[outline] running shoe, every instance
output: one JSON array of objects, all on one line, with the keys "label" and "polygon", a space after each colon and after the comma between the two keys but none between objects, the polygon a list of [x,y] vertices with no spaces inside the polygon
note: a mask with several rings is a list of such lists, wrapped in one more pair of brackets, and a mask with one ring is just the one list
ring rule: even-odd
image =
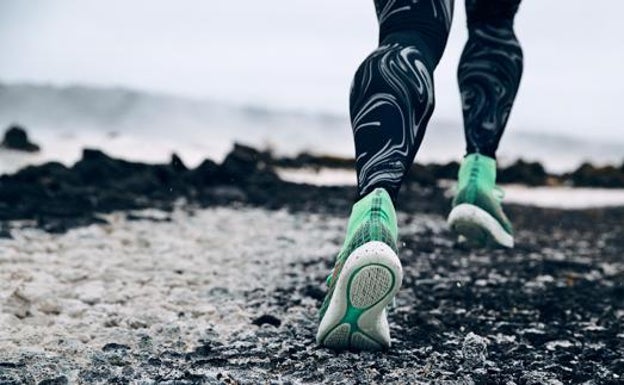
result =
[{"label": "running shoe", "polygon": [[336,350],[377,351],[389,347],[391,343],[386,308],[399,290],[402,280],[402,269],[397,253],[397,224],[396,215],[391,198],[384,188],[377,188],[359,201],[353,206],[347,229],[347,235],[332,272],[328,277],[327,282],[329,289],[320,310],[320,323],[317,335],[318,344]]},{"label": "running shoe", "polygon": [[503,197],[503,192],[496,184],[496,160],[490,157],[475,153],[467,155],[463,160],[459,170],[457,192],[453,202],[453,207],[448,217],[448,223],[453,231],[465,238],[468,243],[473,246],[484,246],[512,248],[514,243],[512,226],[502,209],[501,204]]}]

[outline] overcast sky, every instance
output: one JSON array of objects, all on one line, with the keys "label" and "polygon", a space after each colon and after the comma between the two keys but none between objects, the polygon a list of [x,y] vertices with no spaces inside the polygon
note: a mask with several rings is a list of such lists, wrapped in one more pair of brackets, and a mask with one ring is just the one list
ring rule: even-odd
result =
[{"label": "overcast sky", "polygon": [[[0,81],[115,86],[161,91],[174,94],[315,111],[320,110],[346,114],[348,88],[356,66],[376,46],[377,28],[372,1],[354,0],[178,0],[174,1],[148,0],[1,0],[0,5]],[[525,74],[511,124],[521,130],[602,137],[624,141],[624,121],[622,110],[624,87],[624,2],[613,0],[525,0],[517,18],[517,32],[525,51]],[[461,116],[455,74],[458,58],[466,37],[463,1],[458,1],[453,29],[446,54],[436,73],[437,103],[436,119],[460,122]]]}]

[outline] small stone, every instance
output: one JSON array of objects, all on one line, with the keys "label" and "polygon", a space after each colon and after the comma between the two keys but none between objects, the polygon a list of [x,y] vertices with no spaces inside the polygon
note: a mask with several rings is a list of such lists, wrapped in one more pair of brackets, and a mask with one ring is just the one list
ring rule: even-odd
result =
[{"label": "small stone", "polygon": [[0,368],[16,368],[20,365],[12,362],[11,362],[0,362]]},{"label": "small stone", "polygon": [[558,349],[558,348],[562,348],[565,349],[574,346],[574,344],[569,341],[565,340],[557,340],[553,341],[550,341],[545,344],[546,349],[550,351],[554,351]]},{"label": "small stone", "polygon": [[141,329],[148,328],[149,324],[144,320],[136,318],[135,319],[134,317],[127,320],[127,325],[132,329]]},{"label": "small stone", "polygon": [[321,301],[322,301],[326,293],[325,292],[319,285],[308,285],[302,290],[302,294],[305,296],[310,297],[316,300]]},{"label": "small stone", "polygon": [[23,294],[21,290],[17,289],[5,300],[5,308],[7,312],[16,316],[17,318],[22,319],[31,316],[31,303],[30,299]]},{"label": "small stone", "polygon": [[58,315],[60,314],[62,310],[61,306],[57,300],[52,298],[47,298],[40,303],[38,307],[38,310],[45,314],[50,315]]},{"label": "small stone", "polygon": [[123,351],[131,349],[126,345],[115,343],[107,343],[102,349],[102,351],[106,352],[113,351],[118,351],[120,350]]},{"label": "small stone", "polygon": [[265,324],[269,324],[273,326],[278,327],[281,325],[281,320],[271,315],[266,314],[259,317],[252,321],[253,325],[261,326]]},{"label": "small stone", "polygon": [[68,381],[67,377],[63,376],[59,376],[59,377],[42,380],[42,381],[37,384],[39,385],[67,385]]},{"label": "small stone", "polygon": [[529,372],[522,376],[522,378],[525,382],[526,385],[563,385],[563,383],[557,379],[553,375],[549,373],[538,371]]},{"label": "small stone", "polygon": [[81,285],[75,289],[78,293],[78,299],[84,303],[90,305],[94,305],[100,302],[102,297],[104,293],[104,288],[101,282],[97,281],[92,281]]},{"label": "small stone", "polygon": [[207,315],[212,315],[216,313],[217,311],[216,307],[214,305],[205,303],[193,307],[190,311],[193,318],[197,318],[200,317]]},{"label": "small stone", "polygon": [[549,340],[549,336],[543,330],[535,328],[530,328],[528,329],[520,330],[520,334],[524,336],[532,345],[541,345],[545,343]]},{"label": "small stone", "polygon": [[484,338],[472,332],[470,332],[464,339],[462,347],[462,351],[464,362],[466,366],[472,368],[478,366],[482,366],[487,358],[487,339]]},{"label": "small stone", "polygon": [[28,152],[36,152],[40,150],[40,147],[29,140],[26,131],[22,126],[14,125],[9,127],[5,133],[3,141],[1,145],[8,149],[23,151]]}]

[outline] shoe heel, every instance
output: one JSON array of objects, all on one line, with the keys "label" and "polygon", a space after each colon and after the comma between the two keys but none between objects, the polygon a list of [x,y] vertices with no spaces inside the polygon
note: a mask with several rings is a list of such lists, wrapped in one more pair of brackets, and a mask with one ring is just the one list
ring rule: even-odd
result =
[{"label": "shoe heel", "polygon": [[321,322],[317,336],[318,344],[337,350],[343,350],[347,349],[372,351],[384,349],[390,346],[390,337],[385,308],[393,299],[400,287],[402,280],[402,269],[398,258],[393,250],[382,242],[369,242],[355,250],[348,258],[339,278],[328,308]]},{"label": "shoe heel", "polygon": [[495,218],[479,207],[471,204],[464,203],[454,207],[448,217],[447,222],[452,231],[465,238],[469,245],[478,247],[487,246],[513,248],[514,244],[513,236],[507,233]]}]

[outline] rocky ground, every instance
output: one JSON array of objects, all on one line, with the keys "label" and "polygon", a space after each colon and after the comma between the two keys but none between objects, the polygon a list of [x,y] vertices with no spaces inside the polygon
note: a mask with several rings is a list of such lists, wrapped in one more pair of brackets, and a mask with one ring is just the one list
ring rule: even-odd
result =
[{"label": "rocky ground", "polygon": [[405,272],[404,285],[390,314],[393,348],[383,353],[335,353],[315,346],[316,314],[324,293],[324,282],[342,238],[353,189],[345,187],[305,186],[281,182],[258,157],[243,148],[219,165],[209,163],[189,171],[178,161],[155,167],[113,160],[93,151],[71,170],[55,163],[0,178],[0,202],[3,238],[0,243],[0,384],[269,384],[292,383],[361,384],[365,383],[442,384],[624,384],[624,209],[558,210],[513,206],[507,208],[517,230],[514,250],[470,250],[457,243],[444,224],[449,199],[434,185],[409,180],[400,198],[401,258]]}]

